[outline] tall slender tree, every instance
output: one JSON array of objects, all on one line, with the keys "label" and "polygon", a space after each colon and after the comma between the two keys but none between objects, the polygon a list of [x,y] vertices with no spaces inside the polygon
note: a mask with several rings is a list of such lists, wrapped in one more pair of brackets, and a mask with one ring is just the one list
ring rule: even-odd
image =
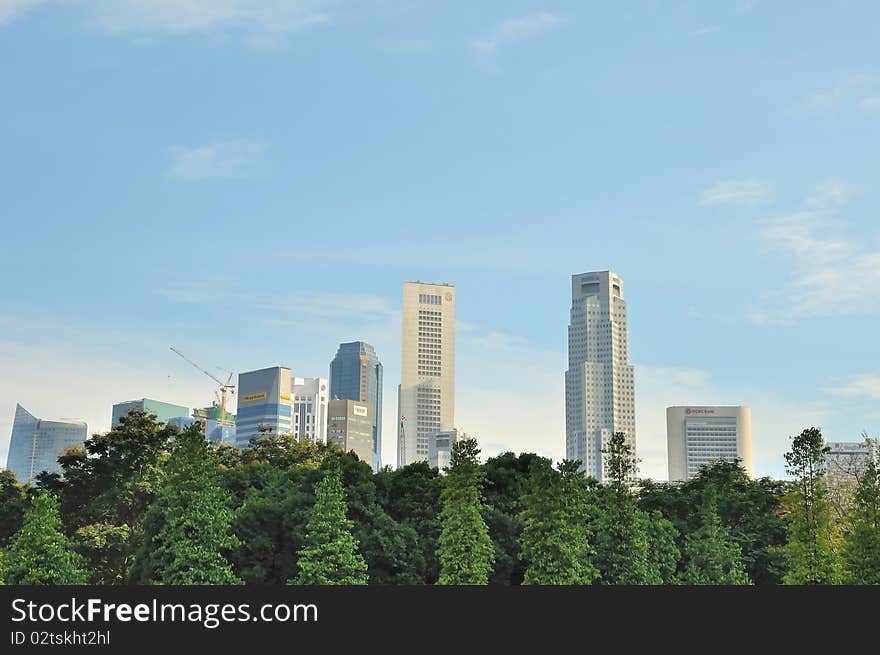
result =
[{"label": "tall slender tree", "polygon": [[875,460],[871,459],[864,473],[860,475],[853,496],[849,511],[851,527],[845,538],[843,546],[843,558],[846,582],[851,584],[870,585],[880,585],[880,468]]},{"label": "tall slender tree", "polygon": [[722,525],[717,509],[717,497],[714,488],[706,487],[700,512],[702,520],[701,527],[685,537],[684,554],[687,561],[685,569],[679,577],[680,583],[688,585],[747,585],[751,583],[743,562],[741,546],[732,538],[729,530]]},{"label": "tall slender tree", "polygon": [[840,577],[840,561],[834,545],[835,529],[823,467],[824,455],[830,450],[825,444],[820,430],[814,427],[805,430],[799,435],[793,438],[790,450],[784,455],[788,473],[794,477],[794,483],[786,499],[788,540],[784,548],[787,570],[784,579],[785,584],[802,585],[836,584]]},{"label": "tall slender tree", "polygon": [[176,437],[167,468],[167,474],[144,521],[145,537],[132,568],[132,580],[140,584],[177,585],[202,585],[241,584],[223,553],[237,546],[238,541],[231,529],[232,513],[228,506],[230,496],[220,484],[218,471],[207,442],[202,435],[200,423],[195,423]]},{"label": "tall slender tree", "polygon": [[366,585],[368,578],[368,570],[365,560],[358,551],[358,543],[352,533],[353,522],[347,516],[348,510],[342,485],[339,463],[334,461],[328,464],[323,478],[315,489],[316,501],[309,514],[306,530],[305,545],[299,552],[298,567],[300,573],[288,583],[299,585]]},{"label": "tall slender tree", "polygon": [[17,585],[67,585],[84,584],[86,580],[83,558],[74,551],[72,545],[62,531],[57,499],[45,492],[33,495],[30,505],[25,511],[22,527],[12,539],[5,555],[3,569],[5,583]]},{"label": "tall slender tree", "polygon": [[587,482],[577,462],[563,461],[556,471],[540,460],[533,465],[531,476],[531,490],[523,498],[524,509],[519,516],[524,526],[520,538],[522,555],[527,563],[523,584],[532,585],[589,585],[599,574],[592,561],[594,550],[591,544],[592,531],[591,526],[597,514]]},{"label": "tall slender tree", "polygon": [[487,525],[482,515],[485,508],[482,495],[484,475],[478,460],[479,450],[475,439],[462,439],[453,445],[450,463],[441,494],[440,532],[438,552],[441,567],[438,584],[449,585],[482,585],[487,583],[494,564],[494,547],[490,537]]},{"label": "tall slender tree", "polygon": [[600,581],[605,584],[640,585],[661,583],[661,576],[650,560],[649,522],[645,513],[638,509],[635,495],[630,486],[637,472],[637,460],[623,433],[618,432],[613,435],[603,452],[606,456],[606,473],[610,481],[601,492],[601,514],[596,523],[596,563],[600,572]]}]

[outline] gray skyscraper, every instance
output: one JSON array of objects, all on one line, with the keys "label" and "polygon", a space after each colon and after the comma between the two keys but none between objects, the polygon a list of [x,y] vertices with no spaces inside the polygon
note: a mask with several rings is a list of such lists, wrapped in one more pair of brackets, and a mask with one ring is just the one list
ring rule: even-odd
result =
[{"label": "gray skyscraper", "polygon": [[341,343],[330,365],[330,399],[351,400],[370,404],[372,408],[373,434],[373,467],[375,472],[381,468],[382,420],[382,401],[383,367],[374,349],[370,344],[360,341]]},{"label": "gray skyscraper", "polygon": [[16,405],[16,410],[7,458],[7,468],[14,473],[18,481],[23,483],[33,479],[36,475],[44,471],[52,473],[60,473],[61,469],[57,462],[57,457],[70,447],[82,446],[87,438],[87,426],[84,421],[68,419],[41,419],[32,415],[20,405]]},{"label": "gray skyscraper", "polygon": [[629,363],[626,306],[622,279],[611,271],[585,273],[572,276],[572,302],[568,332],[568,369],[565,374],[566,427],[566,459],[581,461],[587,474],[603,481],[604,473],[602,450],[615,432],[623,432],[634,452],[636,444],[634,388],[634,367]]}]

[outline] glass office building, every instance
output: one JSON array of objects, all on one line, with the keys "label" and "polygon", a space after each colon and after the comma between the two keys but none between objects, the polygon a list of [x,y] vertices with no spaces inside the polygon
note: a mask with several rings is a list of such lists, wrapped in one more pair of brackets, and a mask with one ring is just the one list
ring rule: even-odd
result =
[{"label": "glass office building", "polygon": [[82,447],[87,437],[88,429],[85,421],[70,419],[41,419],[36,417],[17,404],[7,459],[6,467],[13,472],[19,482],[24,483],[35,478],[40,472],[62,473],[57,461],[58,456],[72,447]]},{"label": "glass office building", "polygon": [[383,367],[374,349],[370,344],[360,341],[341,343],[338,351],[330,366],[330,400],[351,400],[371,405],[373,428],[373,470],[378,471],[381,467],[382,421],[382,399]]},{"label": "glass office building", "polygon": [[111,427],[119,426],[120,418],[128,415],[131,410],[136,409],[140,410],[149,415],[155,415],[157,420],[164,424],[174,419],[185,418],[190,415],[190,408],[147,398],[129,401],[118,403],[113,405]]}]

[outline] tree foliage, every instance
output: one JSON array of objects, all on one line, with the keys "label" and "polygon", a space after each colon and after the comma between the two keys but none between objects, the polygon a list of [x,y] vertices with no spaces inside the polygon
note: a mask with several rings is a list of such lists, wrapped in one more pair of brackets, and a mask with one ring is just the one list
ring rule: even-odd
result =
[{"label": "tree foliage", "polygon": [[22,526],[12,539],[4,556],[3,575],[6,584],[19,585],[73,585],[86,583],[83,558],[74,551],[70,542],[62,532],[58,501],[48,493],[40,493],[33,496],[24,514]]},{"label": "tree foliage", "polygon": [[203,438],[200,425],[196,423],[177,436],[167,465],[165,478],[144,522],[144,539],[132,568],[132,581],[141,584],[176,585],[211,585],[240,583],[224,554],[237,545],[238,541],[231,529],[232,513],[228,506],[229,496],[220,483],[217,469],[210,452],[210,446]]},{"label": "tree foliage", "polygon": [[784,579],[785,584],[803,585],[834,584],[840,579],[840,565],[835,546],[836,527],[834,523],[823,467],[824,454],[829,451],[818,428],[810,428],[793,438],[790,450],[784,455],[788,472],[795,480],[785,502],[788,521],[788,540],[784,548],[787,570]]},{"label": "tree foliage", "polygon": [[347,516],[347,508],[338,464],[327,468],[315,491],[316,501],[309,513],[306,529],[305,546],[299,551],[298,573],[289,584],[310,585],[363,585],[367,583],[368,573],[366,562],[358,551],[358,543],[352,533],[353,522]]},{"label": "tree foliage", "polygon": [[875,460],[871,460],[863,474],[859,477],[849,510],[850,529],[843,542],[843,558],[846,580],[849,584],[870,585],[880,584],[880,468]]},{"label": "tree foliage", "polygon": [[[701,508],[705,492],[711,487],[716,491],[717,509],[722,524],[741,548],[743,560],[751,580],[757,585],[779,584],[785,567],[782,547],[786,541],[786,530],[781,506],[786,484],[766,478],[751,480],[739,461],[720,460],[701,468],[697,475],[684,482],[660,482],[642,481],[639,504],[646,511],[659,511],[674,524],[679,533],[677,544],[683,550],[685,537],[699,529],[702,524]],[[683,571],[684,561],[678,568]]]},{"label": "tree foliage", "polygon": [[485,507],[482,495],[483,483],[485,475],[478,462],[479,449],[475,439],[463,439],[454,443],[447,475],[441,492],[440,533],[438,551],[440,574],[437,584],[450,585],[486,585],[494,563],[495,552],[486,523],[481,515]]},{"label": "tree foliage", "polygon": [[722,525],[717,509],[717,498],[715,488],[707,487],[700,510],[701,527],[686,536],[683,551],[686,562],[684,570],[679,577],[680,583],[688,585],[743,585],[752,584],[743,564],[741,548],[732,536],[729,530]]},{"label": "tree foliage", "polygon": [[546,585],[589,585],[599,574],[593,563],[595,552],[591,543],[592,528],[597,512],[588,483],[579,469],[579,462],[563,461],[557,471],[544,462],[537,462],[533,465],[530,491],[523,498],[523,510],[520,516],[523,526],[521,537],[522,554],[527,563],[523,584]]}]

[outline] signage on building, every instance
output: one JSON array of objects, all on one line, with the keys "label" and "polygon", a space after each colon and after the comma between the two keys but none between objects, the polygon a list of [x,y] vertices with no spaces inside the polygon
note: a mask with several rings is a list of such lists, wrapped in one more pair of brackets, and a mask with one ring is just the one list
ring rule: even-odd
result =
[{"label": "signage on building", "polygon": [[282,394],[281,393],[280,398],[282,401],[289,401],[291,400],[291,396],[288,394]]},{"label": "signage on building", "polygon": [[244,395],[240,397],[240,402],[246,403],[253,402],[260,400],[267,399],[268,395],[266,391],[258,392]]},{"label": "signage on building", "polygon": [[686,415],[701,414],[715,414],[715,409],[699,408],[686,408]]},{"label": "signage on building", "polygon": [[368,411],[366,406],[358,405],[353,405],[353,411],[354,415],[359,416],[368,416]]}]

